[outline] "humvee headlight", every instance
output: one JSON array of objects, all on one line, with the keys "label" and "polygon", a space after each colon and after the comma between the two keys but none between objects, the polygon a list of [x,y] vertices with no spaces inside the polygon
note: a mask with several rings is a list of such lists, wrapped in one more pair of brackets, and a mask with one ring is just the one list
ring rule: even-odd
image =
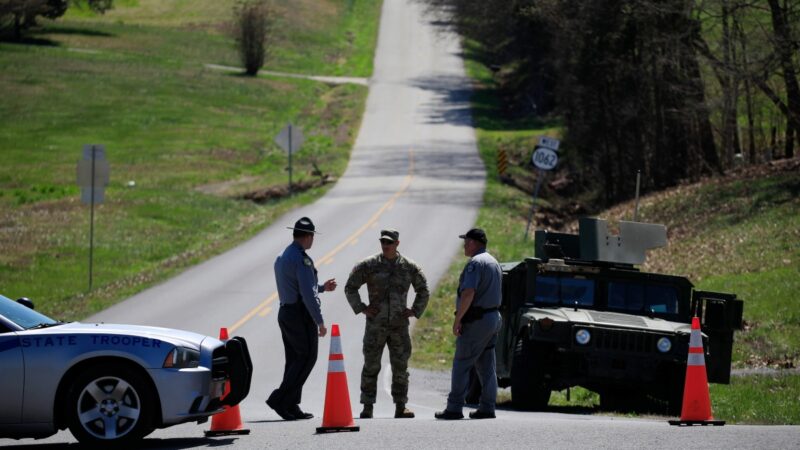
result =
[{"label": "humvee headlight", "polygon": [[661,337],[657,342],[657,347],[660,352],[665,353],[669,352],[671,350],[672,344],[671,340],[669,338],[665,337]]},{"label": "humvee headlight", "polygon": [[579,329],[575,334],[575,339],[577,343],[581,345],[585,345],[589,343],[591,338],[591,335],[589,331],[585,329]]}]

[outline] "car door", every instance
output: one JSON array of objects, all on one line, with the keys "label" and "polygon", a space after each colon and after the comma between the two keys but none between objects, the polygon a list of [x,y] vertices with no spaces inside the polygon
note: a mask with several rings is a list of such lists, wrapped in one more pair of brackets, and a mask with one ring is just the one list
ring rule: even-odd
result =
[{"label": "car door", "polygon": [[2,380],[0,387],[0,424],[9,424],[20,423],[22,408],[24,380],[24,360],[19,338],[15,332],[8,330],[0,322],[0,371]]}]

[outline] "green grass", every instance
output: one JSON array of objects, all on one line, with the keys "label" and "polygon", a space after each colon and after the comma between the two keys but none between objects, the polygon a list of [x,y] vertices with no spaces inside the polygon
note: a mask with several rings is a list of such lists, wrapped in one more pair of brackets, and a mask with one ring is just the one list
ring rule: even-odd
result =
[{"label": "green grass", "polygon": [[[271,37],[271,51],[264,69],[320,75],[338,75],[360,77],[371,76],[374,49],[377,36],[381,1],[363,0],[274,0],[275,22]],[[71,20],[120,25],[127,24],[185,31],[197,30],[218,36],[232,49],[229,39],[223,39],[229,32],[234,0],[183,0],[166,2],[162,0],[128,0],[114,2],[115,8],[102,15],[97,15],[86,9],[71,9],[66,17]],[[229,51],[223,54],[205,51],[204,46],[190,45],[187,50],[197,52],[203,63],[212,63],[225,65],[240,65],[236,51]]]},{"label": "green grass", "polygon": [[800,410],[797,406],[800,401],[800,375],[796,372],[792,374],[772,375],[757,375],[737,377],[733,378],[730,385],[710,385],[710,394],[714,418],[734,423],[762,424],[779,425],[800,424]]},{"label": "green grass", "polygon": [[[728,178],[681,187],[646,197],[642,200],[641,211],[644,220],[666,224],[670,233],[669,246],[652,252],[645,266],[646,270],[688,276],[699,289],[734,293],[744,301],[745,331],[736,334],[733,359],[735,367],[800,367],[800,313],[792,295],[800,289],[800,180],[791,169],[762,177],[758,173],[737,175]],[[606,212],[609,218],[629,217],[631,204],[627,203]]]},{"label": "green grass", "polygon": [[[281,19],[276,25],[276,50],[273,54],[273,60],[267,64],[267,69],[302,73],[346,76],[367,77],[372,74],[373,53],[379,23],[376,19],[379,15],[382,2],[366,0],[342,0],[335,2],[338,8],[334,9],[314,0],[283,0]],[[339,27],[321,32],[329,22],[339,22]],[[291,39],[280,38],[291,34]]]},{"label": "green grass", "polygon": [[[744,300],[745,330],[735,334],[733,367],[798,367],[800,361],[800,313],[794,298],[800,287],[800,185],[795,165],[788,165],[782,169],[766,166],[695,184],[682,186],[643,198],[640,207],[640,220],[666,224],[669,232],[669,246],[650,253],[643,270],[687,276],[700,289],[735,293]],[[560,136],[557,122],[530,121],[526,126],[519,118],[504,119],[491,86],[491,80],[485,68],[467,60],[468,73],[480,86],[472,99],[480,154],[487,169],[487,185],[476,225],[487,230],[489,241],[488,250],[501,261],[514,261],[533,254],[533,242],[523,238],[531,204],[531,193],[534,180],[528,161],[538,135]],[[712,385],[711,394],[716,418],[736,423],[799,424],[797,404],[800,393],[799,376],[792,372],[773,375],[734,377],[730,385]],[[453,264],[432,295],[427,311],[414,329],[412,365],[423,368],[446,370],[451,365],[455,339],[452,335],[453,300],[460,271],[467,259],[456,254]],[[552,393],[550,405],[552,411],[598,412],[599,399],[596,393],[580,388],[572,388],[569,402],[564,391]],[[536,206],[537,210],[569,210],[583,199],[560,196],[544,187]],[[495,160],[500,148],[509,154],[509,172],[519,184],[517,188],[499,182]],[[614,221],[632,218],[633,203],[629,202],[595,215]],[[574,229],[574,222],[542,223],[551,217],[536,217],[537,228]],[[570,167],[570,149],[561,151],[562,164]],[[508,401],[510,394],[504,389],[497,400]],[[547,182],[558,174],[548,174]],[[571,212],[573,219],[582,213]]]},{"label": "green grass", "polygon": [[[335,177],[343,174],[359,124],[368,89],[350,85],[333,86],[304,80],[247,77],[205,69],[206,62],[237,65],[237,55],[231,39],[224,34],[232,2],[165,2],[143,1],[115,2],[117,8],[104,16],[72,11],[62,20],[47,22],[23,44],[0,43],[0,90],[6,94],[0,100],[0,277],[1,293],[10,297],[29,296],[43,312],[65,319],[79,319],[250,237],[284,212],[318,198],[328,187],[317,188],[262,206],[235,199],[247,191],[286,184],[286,154],[272,142],[275,135],[289,121],[304,128],[306,143],[293,160],[293,181],[316,179],[316,168]],[[275,33],[287,45],[308,36],[335,36],[347,34],[357,20],[364,24],[358,41],[345,53],[323,39],[308,43],[303,69],[321,68],[328,53],[341,55],[340,73],[365,75],[370,69],[380,2],[359,2],[349,11],[347,1],[329,0],[316,3],[330,14],[321,22],[310,8],[295,13],[311,15],[308,25]],[[80,203],[75,173],[84,143],[104,144],[112,172],[105,203],[97,207],[95,221],[94,288],[88,293],[89,208]]]}]

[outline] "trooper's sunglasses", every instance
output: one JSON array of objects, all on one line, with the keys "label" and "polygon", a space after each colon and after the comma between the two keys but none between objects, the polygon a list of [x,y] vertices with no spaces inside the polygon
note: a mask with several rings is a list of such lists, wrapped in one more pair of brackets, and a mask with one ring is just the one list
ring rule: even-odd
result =
[{"label": "trooper's sunglasses", "polygon": [[393,241],[384,240],[380,240],[382,246],[383,245],[387,245],[387,246],[395,244],[395,242]]}]

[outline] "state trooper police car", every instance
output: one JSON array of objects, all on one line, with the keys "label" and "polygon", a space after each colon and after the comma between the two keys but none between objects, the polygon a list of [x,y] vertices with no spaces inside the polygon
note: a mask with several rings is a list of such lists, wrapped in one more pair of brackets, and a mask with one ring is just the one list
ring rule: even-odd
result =
[{"label": "state trooper police car", "polygon": [[[61,323],[35,311],[27,298],[14,302],[0,294],[0,366],[3,372],[0,389],[0,438],[44,438],[66,428],[81,442],[90,443],[130,442],[141,438],[156,429],[191,421],[203,422],[211,415],[223,410],[223,405],[234,406],[245,398],[249,390],[252,373],[252,365],[244,338],[236,337],[224,342],[211,337],[181,330],[130,325]],[[226,382],[230,382],[230,393],[222,398]]]}]

